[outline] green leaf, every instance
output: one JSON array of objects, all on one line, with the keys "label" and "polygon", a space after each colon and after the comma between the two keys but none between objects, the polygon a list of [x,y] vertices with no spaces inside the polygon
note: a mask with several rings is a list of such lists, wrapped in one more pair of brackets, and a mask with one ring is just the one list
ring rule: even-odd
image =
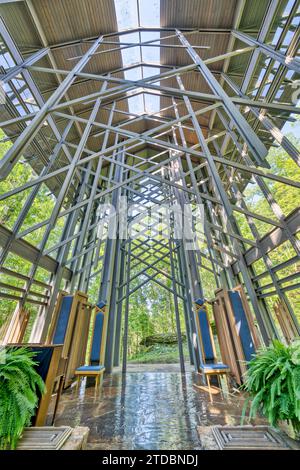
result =
[{"label": "green leaf", "polygon": [[0,449],[13,449],[15,448],[25,426],[29,425],[32,417],[38,404],[38,393],[41,394],[45,392],[45,385],[41,378],[34,368],[36,364],[33,359],[35,354],[25,348],[16,348],[8,347],[6,349],[5,362],[0,364]]}]

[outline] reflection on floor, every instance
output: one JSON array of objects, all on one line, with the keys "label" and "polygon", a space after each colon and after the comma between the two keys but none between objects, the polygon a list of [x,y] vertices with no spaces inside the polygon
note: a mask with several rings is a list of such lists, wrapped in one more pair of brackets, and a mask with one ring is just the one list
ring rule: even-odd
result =
[{"label": "reflection on floor", "polygon": [[[232,424],[240,424],[241,414],[243,406],[243,399],[240,395],[226,396],[221,393],[213,394],[211,400],[205,387],[201,386],[200,378],[189,369],[185,375],[180,374],[177,367],[172,365],[129,365],[128,371],[125,376],[118,370],[104,378],[102,391],[96,397],[94,386],[85,388],[85,381],[77,393],[74,388],[67,390],[62,396],[55,425],[84,425],[90,428],[88,449],[145,449],[149,450],[180,449],[200,449],[200,444],[197,432],[197,425]],[[200,387],[196,388],[192,385],[196,382]]]}]

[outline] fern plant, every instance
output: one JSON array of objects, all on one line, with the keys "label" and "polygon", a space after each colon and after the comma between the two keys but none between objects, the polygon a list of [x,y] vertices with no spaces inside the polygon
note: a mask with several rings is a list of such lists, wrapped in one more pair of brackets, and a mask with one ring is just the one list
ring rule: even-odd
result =
[{"label": "fern plant", "polygon": [[9,347],[5,349],[0,362],[0,449],[15,449],[19,439],[25,426],[28,426],[38,404],[39,394],[45,392],[45,386],[43,381],[34,368],[36,364],[33,359],[36,354],[32,352],[27,348],[17,348]]},{"label": "fern plant", "polygon": [[248,370],[244,377],[244,384],[242,388],[249,393],[249,398],[246,402],[244,409],[245,410],[250,400],[251,402],[249,420],[259,412],[266,417],[271,425],[276,427],[280,421],[286,421],[291,424],[296,435],[300,432],[300,340],[296,341],[287,346],[275,339],[270,346],[265,349],[260,350],[255,357],[248,364]]}]

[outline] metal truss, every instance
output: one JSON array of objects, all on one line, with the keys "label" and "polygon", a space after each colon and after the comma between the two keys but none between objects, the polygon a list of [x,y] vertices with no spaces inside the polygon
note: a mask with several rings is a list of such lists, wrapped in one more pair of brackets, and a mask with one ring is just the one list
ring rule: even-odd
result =
[{"label": "metal truss", "polygon": [[[202,44],[191,45],[193,36],[199,30],[168,28],[140,28],[132,31],[159,31],[160,39],[135,42],[122,41],[123,31],[88,39],[86,52],[70,58],[71,70],[58,69],[51,54],[60,47],[66,50],[80,42],[46,45],[23,58],[1,19],[0,26],[2,40],[15,65],[2,74],[1,79],[12,91],[4,106],[12,117],[1,121],[0,126],[13,143],[0,162],[0,181],[8,180],[23,160],[31,164],[29,153],[41,164],[31,179],[0,195],[0,203],[9,204],[13,197],[24,194],[24,204],[12,229],[0,226],[0,268],[2,273],[24,282],[23,288],[0,282],[0,297],[17,301],[17,309],[33,304],[40,306],[30,336],[31,342],[45,340],[58,292],[61,288],[88,291],[93,282],[99,283],[98,299],[107,303],[109,315],[105,365],[108,371],[120,364],[120,351],[123,351],[122,368],[126,372],[130,305],[131,295],[151,281],[173,295],[181,370],[185,368],[182,344],[182,328],[186,329],[191,362],[197,367],[200,347],[192,339],[197,336],[193,310],[193,299],[204,296],[203,273],[208,273],[217,287],[231,288],[240,282],[244,285],[264,343],[280,335],[266,298],[275,294],[285,304],[299,333],[299,324],[286,292],[299,288],[299,282],[286,286],[287,282],[299,280],[299,273],[279,277],[279,270],[300,262],[300,210],[286,216],[267,183],[277,182],[300,190],[300,182],[271,172],[266,158],[270,145],[281,145],[289,157],[300,167],[299,149],[280,131],[279,114],[282,122],[300,113],[300,108],[289,101],[290,71],[295,78],[300,72],[298,28],[284,54],[280,47],[297,11],[294,6],[275,47],[266,43],[267,34],[272,25],[278,2],[271,1],[257,38],[236,28],[232,30],[228,53],[201,60]],[[179,48],[185,51],[192,62],[184,67],[154,64],[161,71],[138,81],[124,78],[125,67],[101,74],[87,72],[86,68],[100,55],[135,47]],[[192,250],[187,248],[187,240],[176,237],[173,220],[167,238],[159,213],[149,226],[145,219],[149,210],[157,210],[165,204],[169,207],[200,204],[204,206],[205,220],[202,242]],[[127,203],[143,207],[138,215],[125,215],[125,223],[139,224],[139,235],[132,239],[121,236],[117,220],[116,237],[107,236],[113,222],[106,205],[117,208],[121,197],[127,197]],[[263,216],[248,209],[243,192],[251,178],[255,181],[269,205],[272,217]],[[54,202],[51,214],[24,228],[30,209],[44,186],[49,188]],[[129,97],[152,93],[167,104],[156,112],[137,114],[128,108]],[[273,267],[269,253],[287,239],[295,252],[290,260]],[[49,89],[50,97],[45,99],[32,78],[36,73],[60,77],[57,88]],[[6,265],[10,252],[32,263],[30,270],[25,276]],[[238,80],[228,67],[231,59],[245,54],[250,56],[247,68]],[[192,73],[207,84],[209,92],[185,88],[185,78]],[[35,109],[30,109],[15,86],[16,78],[21,81],[35,102]],[[97,91],[73,97],[77,84],[97,83]],[[241,232],[237,217],[240,213],[244,216],[253,239],[247,238]],[[37,247],[28,243],[25,238],[41,229],[44,233]],[[49,273],[49,283],[41,282],[36,274],[41,267]],[[261,221],[269,227],[268,234],[261,238],[257,225]],[[257,275],[252,264],[260,259],[266,270]],[[272,70],[273,80],[266,94],[262,93]],[[214,72],[213,65],[220,61],[224,64],[222,72]],[[253,91],[253,80],[260,73],[260,85]],[[285,102],[276,98],[279,89],[284,89]],[[38,63],[49,56],[51,68]],[[57,226],[61,227],[60,235],[53,240],[52,235]],[[23,110],[19,112],[14,105],[16,95]],[[176,45],[164,44],[167,38],[177,40]],[[180,308],[184,312],[184,326],[180,321]],[[262,66],[262,57],[269,59],[266,68]],[[209,30],[206,34],[218,34],[221,30]],[[260,283],[269,275],[272,283]],[[204,116],[209,116],[208,123],[203,125]],[[100,225],[105,235],[98,235]],[[105,121],[101,117],[104,110],[107,117]],[[13,135],[8,131],[18,129]],[[153,65],[142,63],[137,66]]]}]

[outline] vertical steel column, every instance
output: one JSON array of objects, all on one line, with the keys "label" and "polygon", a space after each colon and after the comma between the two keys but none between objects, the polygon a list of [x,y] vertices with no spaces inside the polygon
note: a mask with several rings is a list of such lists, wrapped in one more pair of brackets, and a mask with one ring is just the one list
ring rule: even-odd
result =
[{"label": "vertical steel column", "polygon": [[195,362],[194,354],[195,353],[192,342],[192,332],[191,327],[192,329],[190,318],[190,310],[188,307],[188,293],[187,291],[188,287],[185,282],[186,280],[184,275],[179,252],[179,248],[180,242],[176,246],[176,254],[177,264],[180,282],[182,283],[181,289],[182,295],[184,299],[183,303],[185,323],[186,327],[187,341],[189,353],[190,362],[192,366]]},{"label": "vertical steel column", "polygon": [[178,301],[177,293],[176,278],[173,255],[173,249],[172,245],[171,240],[169,240],[170,262],[172,278],[173,294],[175,311],[176,325],[178,341],[178,345],[180,364],[181,373],[185,373],[184,354],[183,352],[182,339],[180,320],[180,315]]},{"label": "vertical steel column", "polygon": [[108,333],[106,345],[105,366],[107,372],[111,372],[113,368],[114,364],[114,354],[116,331],[116,317],[117,297],[118,289],[117,289],[120,270],[120,256],[121,252],[120,245],[121,243],[119,237],[115,241],[115,250],[113,268],[112,276],[111,281],[111,286],[109,302]]},{"label": "vertical steel column", "polygon": [[[116,304],[117,300],[116,295],[116,286],[119,269],[120,247],[120,241],[118,231],[118,222],[117,220],[116,229],[116,239],[111,239],[109,235],[106,242],[103,264],[101,284],[100,285],[98,299],[103,301],[107,304],[108,314],[108,319],[107,336],[105,340],[105,366],[107,372],[111,372],[113,367],[116,323]],[[122,182],[123,170],[121,166],[115,164],[115,172],[114,183],[118,183]],[[112,206],[117,210],[120,192],[120,188],[116,188],[112,193]],[[120,162],[123,162],[124,158],[124,149],[120,149],[115,159]]]},{"label": "vertical steel column", "polygon": [[189,313],[188,317],[190,325],[190,341],[192,345],[193,357],[193,363],[196,373],[200,367],[200,359],[201,347],[197,333],[197,329],[196,325],[195,316],[193,309],[193,300],[192,296],[194,295],[191,286],[191,276],[188,268],[188,264],[185,247],[183,243],[181,242],[178,247],[178,257],[180,261],[184,278],[185,289],[186,299],[186,305]]},{"label": "vertical steel column", "polygon": [[124,322],[123,339],[123,354],[122,369],[122,373],[126,373],[127,367],[128,340],[129,315],[129,310],[130,288],[130,282],[131,260],[131,238],[127,242],[128,246],[127,253],[127,274],[126,287],[125,310]]},{"label": "vertical steel column", "polygon": [[[110,269],[113,256],[114,249],[113,244],[114,246],[113,240],[109,237],[107,237],[104,257],[103,268],[103,273],[99,289],[98,300],[103,300],[108,306],[109,290],[109,286],[111,278],[111,269]],[[111,204],[115,209],[117,206],[117,202],[119,193],[118,188],[112,192],[112,197]],[[121,180],[121,171],[120,166],[117,166],[114,181],[114,183],[119,183]],[[116,159],[120,161],[124,158],[123,151],[122,149],[117,152]],[[112,171],[115,165],[116,164],[112,164],[110,170]]]},{"label": "vertical steel column", "polygon": [[114,366],[119,366],[120,362],[120,354],[122,322],[122,313],[123,301],[122,301],[124,286],[123,286],[125,270],[125,255],[123,243],[119,250],[121,250],[120,257],[121,257],[120,262],[120,269],[119,274],[118,285],[116,289],[117,293],[117,313],[116,322],[115,335],[114,358]]},{"label": "vertical steel column", "polygon": [[82,259],[78,285],[78,290],[88,293],[88,290],[91,272],[92,267],[93,263],[93,257],[95,252],[97,241],[97,224],[96,226],[97,218],[97,209],[95,208],[91,211],[90,218],[90,225],[95,226],[92,230],[89,226],[87,233],[86,245],[94,248],[90,249],[83,255]]}]

